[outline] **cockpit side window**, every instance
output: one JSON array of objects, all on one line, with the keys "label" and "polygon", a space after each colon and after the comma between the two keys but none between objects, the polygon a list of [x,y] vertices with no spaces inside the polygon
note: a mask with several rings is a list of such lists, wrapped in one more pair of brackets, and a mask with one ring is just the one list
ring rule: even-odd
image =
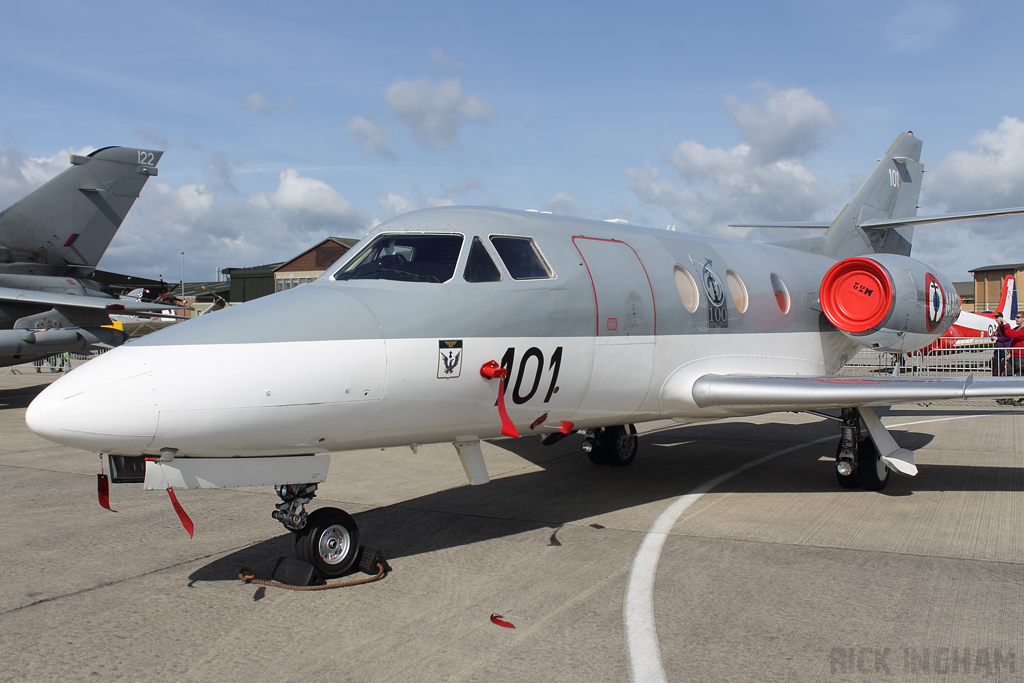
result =
[{"label": "cockpit side window", "polygon": [[486,282],[496,282],[502,279],[501,273],[479,237],[474,237],[468,256],[464,277],[467,282],[475,283]]},{"label": "cockpit side window", "polygon": [[496,236],[489,238],[513,279],[518,280],[552,279],[552,272],[532,239],[527,237]]},{"label": "cockpit side window", "polygon": [[376,238],[334,275],[335,280],[377,279],[439,283],[448,281],[453,277],[464,237],[460,235],[438,235],[382,234]]}]

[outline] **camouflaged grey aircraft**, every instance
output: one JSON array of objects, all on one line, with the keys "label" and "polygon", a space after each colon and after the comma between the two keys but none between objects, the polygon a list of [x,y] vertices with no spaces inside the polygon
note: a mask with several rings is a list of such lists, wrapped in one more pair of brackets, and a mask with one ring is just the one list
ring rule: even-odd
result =
[{"label": "camouflaged grey aircraft", "polygon": [[101,285],[83,278],[91,274],[150,176],[156,176],[161,151],[108,146],[86,156],[72,155],[69,168],[0,213],[0,367],[24,363],[67,351],[82,351],[113,348],[124,341],[121,331],[111,327],[110,312],[142,313],[160,310],[156,305],[120,300]]},{"label": "camouflaged grey aircraft", "polygon": [[[359,554],[359,531],[350,514],[333,507],[304,511],[329,471],[330,451],[452,442],[473,485],[489,480],[479,440],[537,434],[548,444],[581,431],[583,449],[595,464],[628,465],[637,453],[636,423],[670,418],[682,423],[773,412],[833,410],[840,432],[834,469],[840,486],[881,490],[892,474],[917,475],[912,452],[897,445],[872,408],[899,402],[1024,395],[1024,377],[923,378],[838,376],[841,369],[862,347],[902,353],[927,346],[951,326],[961,305],[950,280],[909,255],[915,225],[1024,212],[1024,208],[927,217],[916,216],[922,175],[921,142],[908,132],[899,136],[849,203],[823,234],[771,245],[498,208],[448,207],[412,212],[382,223],[317,281],[163,330],[105,354],[50,385],[29,406],[25,421],[35,433],[58,443],[108,455],[115,481],[135,479],[151,491],[179,489],[274,485],[281,499],[272,515],[295,534],[297,555],[327,578],[350,569]],[[190,520],[174,505],[191,534]]]}]

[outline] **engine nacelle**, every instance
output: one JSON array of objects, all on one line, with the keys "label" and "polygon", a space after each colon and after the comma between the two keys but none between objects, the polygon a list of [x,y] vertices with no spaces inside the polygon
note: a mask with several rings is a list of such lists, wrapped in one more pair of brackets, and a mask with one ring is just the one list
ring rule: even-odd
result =
[{"label": "engine nacelle", "polygon": [[820,286],[819,295],[822,311],[834,326],[861,345],[882,351],[909,352],[925,347],[947,331],[959,314],[961,305],[951,281],[915,259],[893,254],[875,254],[868,256],[847,258],[835,264],[825,275]]}]

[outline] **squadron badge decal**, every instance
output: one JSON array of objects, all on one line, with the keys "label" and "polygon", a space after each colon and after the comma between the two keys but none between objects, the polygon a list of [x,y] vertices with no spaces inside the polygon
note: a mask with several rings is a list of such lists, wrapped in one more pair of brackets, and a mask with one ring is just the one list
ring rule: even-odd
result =
[{"label": "squadron badge decal", "polygon": [[728,311],[726,299],[725,288],[716,273],[711,269],[712,263],[711,259],[705,258],[705,263],[700,264],[690,256],[691,263],[702,268],[701,281],[707,302],[708,328],[728,328]]},{"label": "squadron badge decal", "polygon": [[439,340],[439,356],[437,376],[440,379],[446,379],[459,378],[461,371],[461,367],[463,340]]}]

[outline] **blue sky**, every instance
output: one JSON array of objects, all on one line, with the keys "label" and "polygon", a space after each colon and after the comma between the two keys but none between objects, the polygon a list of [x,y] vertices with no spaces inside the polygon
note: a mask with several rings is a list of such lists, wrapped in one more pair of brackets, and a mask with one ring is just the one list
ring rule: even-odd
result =
[{"label": "blue sky", "polygon": [[[1007,2],[635,2],[406,3],[42,2],[5,7],[5,39],[0,45],[0,206],[6,206],[66,167],[69,154],[114,144],[164,150],[159,177],[150,181],[101,263],[101,268],[178,280],[184,250],[187,280],[212,280],[218,267],[255,265],[290,258],[328,235],[359,237],[379,221],[413,208],[453,203],[541,209],[594,218],[626,218],[632,223],[756,239],[784,238],[784,233],[727,229],[729,221],[831,220],[900,131],[911,130],[924,141],[922,214],[1024,205],[1024,91],[1021,87],[1023,4]],[[1019,218],[918,228],[914,255],[962,281],[974,266],[1024,261]]]}]

